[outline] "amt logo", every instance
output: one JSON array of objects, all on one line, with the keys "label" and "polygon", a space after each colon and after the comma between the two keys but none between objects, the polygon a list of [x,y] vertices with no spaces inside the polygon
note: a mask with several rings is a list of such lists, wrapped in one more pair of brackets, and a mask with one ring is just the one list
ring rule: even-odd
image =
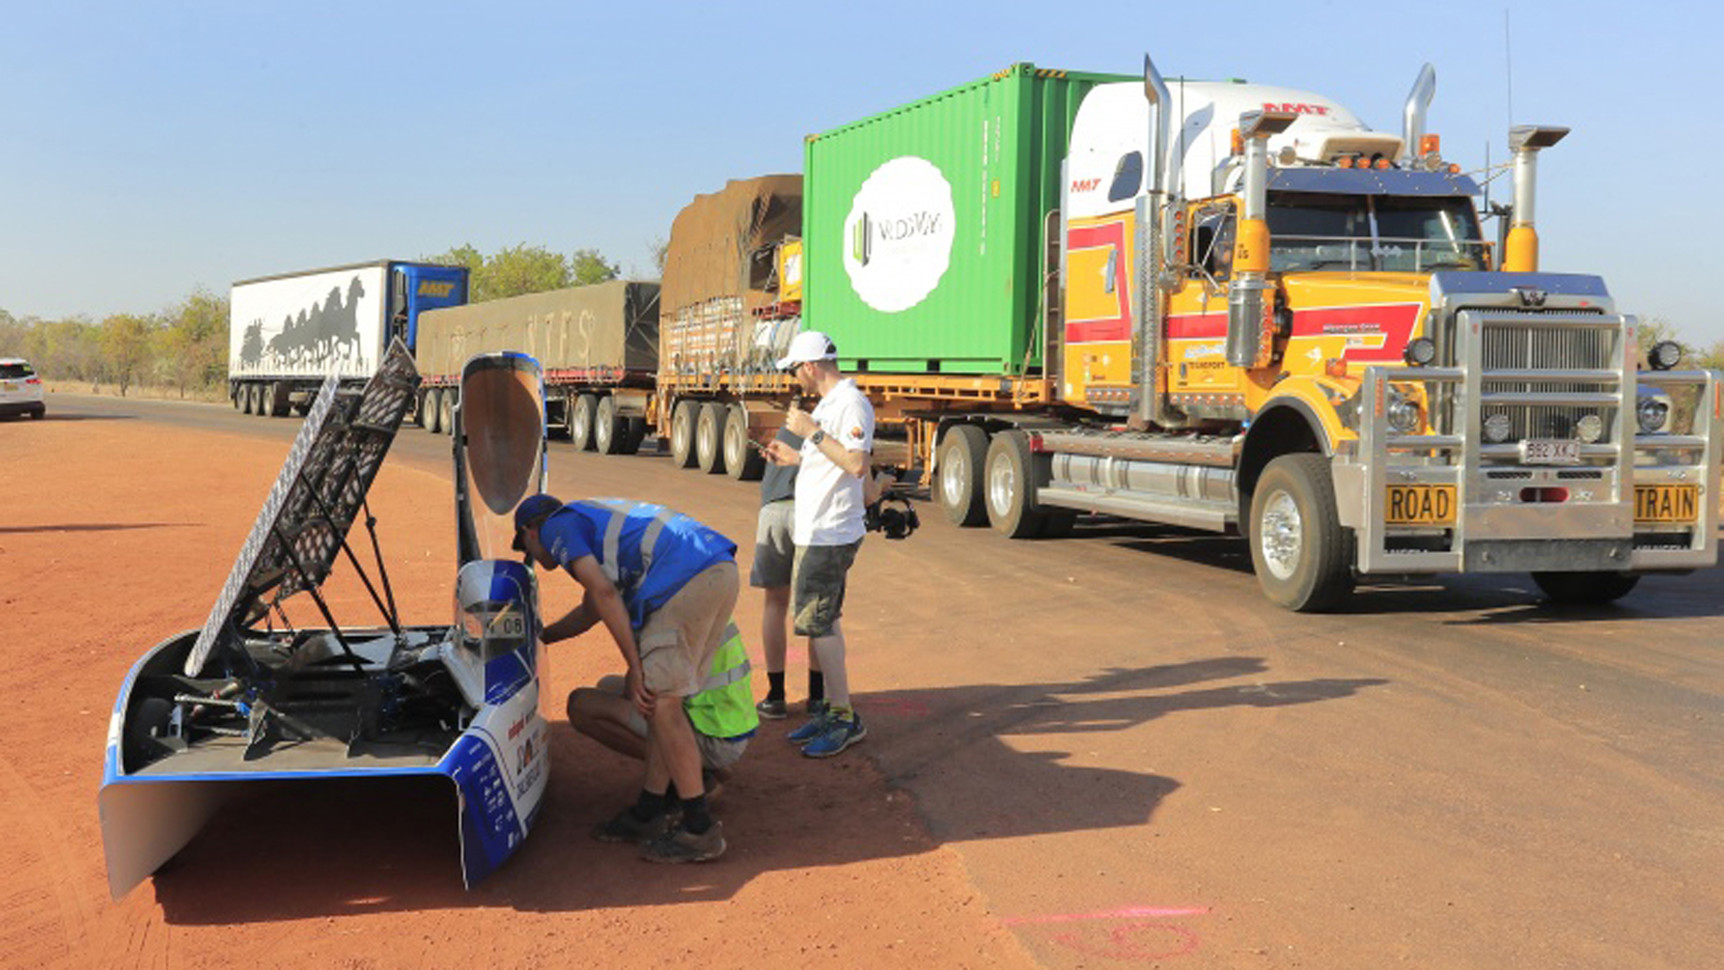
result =
[{"label": "amt logo", "polygon": [[443,282],[424,280],[419,283],[416,295],[443,298],[450,295],[456,284],[452,282]]}]

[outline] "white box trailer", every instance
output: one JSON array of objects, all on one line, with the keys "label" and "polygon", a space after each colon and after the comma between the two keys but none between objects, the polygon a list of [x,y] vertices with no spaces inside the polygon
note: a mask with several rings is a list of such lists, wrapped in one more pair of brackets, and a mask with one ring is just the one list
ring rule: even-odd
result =
[{"label": "white box trailer", "polygon": [[467,294],[466,268],[386,260],[236,281],[230,295],[229,387],[234,405],[247,413],[283,416],[296,409],[303,413],[321,382],[329,376],[358,385],[371,377],[393,340],[401,339],[411,352],[416,343],[419,314],[426,310],[463,304]]}]

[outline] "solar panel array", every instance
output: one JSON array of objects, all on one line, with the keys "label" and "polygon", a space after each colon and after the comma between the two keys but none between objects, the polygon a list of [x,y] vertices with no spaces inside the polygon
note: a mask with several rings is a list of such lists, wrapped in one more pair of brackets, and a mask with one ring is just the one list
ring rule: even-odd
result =
[{"label": "solar panel array", "polygon": [[392,345],[379,368],[361,391],[342,391],[333,377],[325,380],[292,446],[284,465],[186,662],[185,674],[198,677],[216,647],[262,619],[273,605],[325,581],[413,399],[421,381],[410,354],[399,340]]}]

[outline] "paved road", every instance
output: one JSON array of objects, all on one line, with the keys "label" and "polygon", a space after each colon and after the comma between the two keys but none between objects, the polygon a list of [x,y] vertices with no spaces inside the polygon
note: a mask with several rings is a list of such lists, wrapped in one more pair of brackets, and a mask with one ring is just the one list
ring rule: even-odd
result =
[{"label": "paved road", "polygon": [[[860,749],[896,788],[910,793],[932,837],[960,853],[976,892],[1044,966],[1579,967],[1716,966],[1724,935],[1724,573],[1649,578],[1619,606],[1565,611],[1545,606],[1526,578],[1457,578],[1364,587],[1345,614],[1293,616],[1262,601],[1239,542],[1175,529],[1093,523],[1063,541],[1019,542],[949,526],[924,504],[924,528],[907,542],[867,541],[846,615],[860,706],[872,730]],[[675,469],[663,457],[604,458],[552,444],[552,486],[560,495],[621,494],[665,501],[738,536],[752,535],[751,487]],[[50,403],[55,417],[136,419],[143,434],[186,428],[290,439],[298,421],[247,417],[225,408],[57,395]],[[447,470],[448,439],[405,429],[391,459]]]}]

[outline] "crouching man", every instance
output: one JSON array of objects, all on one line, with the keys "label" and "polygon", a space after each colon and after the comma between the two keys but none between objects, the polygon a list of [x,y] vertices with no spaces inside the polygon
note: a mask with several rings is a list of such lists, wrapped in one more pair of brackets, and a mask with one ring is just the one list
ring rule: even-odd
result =
[{"label": "crouching man", "polygon": [[[702,775],[702,751],[691,718],[701,718],[723,742],[743,742],[757,722],[730,717],[707,718],[710,703],[730,696],[713,697],[715,659],[724,645],[740,587],[733,541],[689,517],[649,503],[607,499],[563,503],[550,495],[535,495],[522,502],[515,511],[516,547],[544,569],[563,569],[584,589],[580,606],[542,630],[546,644],[573,637],[602,622],[626,664],[620,692],[611,695],[632,709],[646,728],[637,749],[645,764],[640,798],[596,831],[600,838],[640,841],[643,857],[664,862],[697,862],[718,858],[725,850],[721,824],[710,816]],[[752,716],[745,656],[740,667],[726,666],[724,677],[737,677],[743,685],[738,694]],[[580,707],[597,719],[602,703],[596,698]],[[626,722],[614,709],[605,706],[607,721]]]}]

